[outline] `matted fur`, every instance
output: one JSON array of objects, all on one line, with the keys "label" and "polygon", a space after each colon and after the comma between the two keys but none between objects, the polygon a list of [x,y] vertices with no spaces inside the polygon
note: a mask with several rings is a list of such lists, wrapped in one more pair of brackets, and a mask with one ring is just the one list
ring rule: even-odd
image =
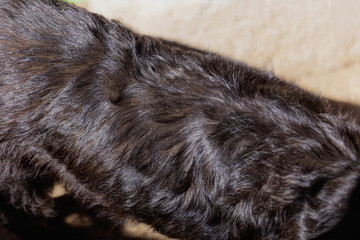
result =
[{"label": "matted fur", "polygon": [[172,237],[191,240],[283,239],[311,239],[333,228],[343,216],[359,176],[359,125],[339,112],[334,103],[309,93],[272,75],[217,55],[196,50],[173,43],[133,33],[120,24],[62,2],[46,0],[0,0],[0,211],[3,224],[11,224],[19,213],[47,216],[53,215],[53,205],[48,193],[56,180],[62,182],[85,207],[118,224],[124,216],[150,224],[158,231]]}]

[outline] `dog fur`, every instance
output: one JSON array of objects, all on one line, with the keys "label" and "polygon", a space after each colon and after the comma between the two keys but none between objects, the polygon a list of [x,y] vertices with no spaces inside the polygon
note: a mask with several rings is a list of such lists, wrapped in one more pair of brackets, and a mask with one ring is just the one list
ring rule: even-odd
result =
[{"label": "dog fur", "polygon": [[118,223],[126,216],[151,225],[160,232],[174,238],[194,240],[281,239],[312,239],[332,229],[343,217],[359,177],[359,124],[338,110],[335,103],[311,94],[268,73],[211,53],[195,50],[178,44],[133,33],[118,22],[112,21],[60,1],[40,0],[0,0],[0,217],[3,224],[12,224],[19,213],[45,217],[54,215],[53,200],[47,195],[55,181],[60,181],[86,209],[92,209],[98,216]]}]

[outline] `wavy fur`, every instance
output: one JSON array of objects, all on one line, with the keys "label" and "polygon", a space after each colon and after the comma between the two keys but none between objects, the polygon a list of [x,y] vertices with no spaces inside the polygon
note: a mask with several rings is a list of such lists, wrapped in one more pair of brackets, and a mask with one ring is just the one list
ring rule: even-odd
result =
[{"label": "wavy fur", "polygon": [[118,23],[62,2],[46,0],[0,0],[0,215],[4,224],[16,221],[13,212],[45,216],[53,216],[53,201],[47,196],[55,180],[62,182],[83,206],[116,223],[125,216],[150,224],[158,231],[172,237],[191,240],[280,239],[311,239],[333,228],[345,214],[350,196],[356,187],[359,174],[359,125],[337,110],[336,104],[309,93],[268,73],[211,53],[199,51],[174,43],[136,34]]}]

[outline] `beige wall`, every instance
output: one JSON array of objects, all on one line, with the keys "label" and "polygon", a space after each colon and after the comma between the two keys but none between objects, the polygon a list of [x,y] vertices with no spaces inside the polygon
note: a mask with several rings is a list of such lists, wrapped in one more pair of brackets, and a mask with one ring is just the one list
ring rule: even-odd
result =
[{"label": "beige wall", "polygon": [[248,63],[269,70],[314,91],[331,97],[360,103],[360,13],[360,1],[355,0],[231,0],[89,0],[87,6],[89,10],[117,19],[138,32],[181,42],[196,47],[213,51]]}]

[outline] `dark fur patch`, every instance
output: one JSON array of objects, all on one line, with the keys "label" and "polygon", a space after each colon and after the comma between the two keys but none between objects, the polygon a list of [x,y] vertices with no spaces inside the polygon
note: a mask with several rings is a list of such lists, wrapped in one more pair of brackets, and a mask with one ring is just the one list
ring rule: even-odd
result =
[{"label": "dark fur patch", "polygon": [[220,56],[134,33],[118,23],[62,2],[46,0],[0,0],[0,216],[4,224],[15,222],[14,212],[51,217],[53,213],[52,201],[47,194],[54,181],[61,181],[85,207],[116,223],[125,216],[150,224],[157,230],[172,237],[191,240],[280,239],[310,239],[330,230],[339,222],[348,206],[349,197],[356,187],[359,174],[359,124],[337,110],[337,104],[309,93],[270,74]]}]

